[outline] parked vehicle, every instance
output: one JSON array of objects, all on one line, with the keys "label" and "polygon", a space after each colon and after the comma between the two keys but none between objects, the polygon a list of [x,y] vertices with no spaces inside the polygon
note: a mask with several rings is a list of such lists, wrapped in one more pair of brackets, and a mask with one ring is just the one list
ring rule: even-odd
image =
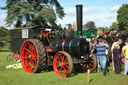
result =
[{"label": "parked vehicle", "polygon": [[68,34],[62,37],[59,33],[57,34],[54,30],[53,28],[40,26],[32,27],[28,27],[16,29],[11,30],[11,48],[12,52],[18,56],[20,55],[21,59],[21,62],[24,70],[29,73],[36,73],[40,72],[45,69],[49,66],[53,66],[54,71],[58,77],[66,77],[70,75],[73,69],[74,69],[79,66],[79,69],[86,65],[86,68],[83,69],[90,69],[90,71],[93,71],[96,67],[96,58],[94,55],[90,55],[89,52],[89,43],[82,35],[82,5],[78,5],[76,6],[77,12],[77,23],[78,27],[77,32],[77,37],[72,36],[72,34],[68,33]]}]

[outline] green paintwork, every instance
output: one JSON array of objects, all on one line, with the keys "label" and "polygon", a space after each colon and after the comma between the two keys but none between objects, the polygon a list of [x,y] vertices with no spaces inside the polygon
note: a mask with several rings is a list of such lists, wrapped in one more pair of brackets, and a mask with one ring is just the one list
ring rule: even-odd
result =
[{"label": "green paintwork", "polygon": [[[94,38],[93,37],[93,36],[97,36],[97,30],[95,29],[90,29],[86,30],[83,30],[83,34],[82,35],[87,38],[90,39]],[[56,35],[62,36],[63,33],[61,32],[56,32]],[[77,31],[74,31],[74,37],[77,38]]]},{"label": "green paintwork", "polygon": [[[85,37],[90,39],[94,37],[92,36],[97,36],[97,30],[95,29],[89,29],[87,30],[83,30],[83,36],[85,36]],[[74,37],[77,37],[77,31],[74,31]]]}]

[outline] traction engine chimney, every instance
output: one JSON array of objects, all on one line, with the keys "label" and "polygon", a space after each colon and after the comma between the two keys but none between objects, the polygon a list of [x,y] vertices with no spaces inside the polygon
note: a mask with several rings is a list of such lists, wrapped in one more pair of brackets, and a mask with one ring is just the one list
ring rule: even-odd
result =
[{"label": "traction engine chimney", "polygon": [[77,35],[80,39],[82,36],[82,13],[83,15],[82,11],[83,5],[76,5],[76,9],[77,21]]}]

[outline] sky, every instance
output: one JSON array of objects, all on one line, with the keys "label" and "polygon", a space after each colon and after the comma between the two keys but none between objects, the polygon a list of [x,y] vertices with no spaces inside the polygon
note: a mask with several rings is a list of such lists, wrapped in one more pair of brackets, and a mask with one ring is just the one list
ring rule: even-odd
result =
[{"label": "sky", "polygon": [[[111,22],[118,21],[116,20],[117,12],[117,11],[122,4],[128,4],[128,0],[58,0],[61,5],[64,9],[65,15],[66,13],[65,17],[62,18],[64,19],[57,19],[57,24],[61,24],[64,28],[66,25],[67,24],[74,24],[72,23],[76,21],[76,10],[75,6],[79,4],[83,5],[83,24],[85,24],[89,21],[94,21],[97,27],[99,27],[103,26],[104,27],[109,26],[113,23]],[[5,22],[6,24],[5,20],[6,16],[6,11],[0,9],[0,26],[5,26],[6,28]],[[0,0],[0,7],[5,6],[6,4],[6,0]],[[8,27],[9,29],[13,27]]]}]

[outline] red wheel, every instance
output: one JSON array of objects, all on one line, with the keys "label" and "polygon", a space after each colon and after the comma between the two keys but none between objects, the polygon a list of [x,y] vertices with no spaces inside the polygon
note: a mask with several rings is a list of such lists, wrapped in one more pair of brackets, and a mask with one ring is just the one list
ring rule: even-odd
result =
[{"label": "red wheel", "polygon": [[53,62],[53,66],[54,72],[55,72],[57,76],[62,77],[66,77],[70,75],[72,71],[73,67],[73,64],[71,56],[66,52],[61,51],[57,53],[54,57]]},{"label": "red wheel", "polygon": [[94,54],[91,54],[87,61],[88,66],[90,70],[90,72],[91,72],[96,69],[97,62],[96,57]]},{"label": "red wheel", "polygon": [[39,40],[32,39],[30,40],[25,41],[22,47],[21,52],[21,59],[22,65],[25,71],[29,73],[33,73],[40,72],[43,67],[45,66],[46,56],[43,45],[42,44]]}]

